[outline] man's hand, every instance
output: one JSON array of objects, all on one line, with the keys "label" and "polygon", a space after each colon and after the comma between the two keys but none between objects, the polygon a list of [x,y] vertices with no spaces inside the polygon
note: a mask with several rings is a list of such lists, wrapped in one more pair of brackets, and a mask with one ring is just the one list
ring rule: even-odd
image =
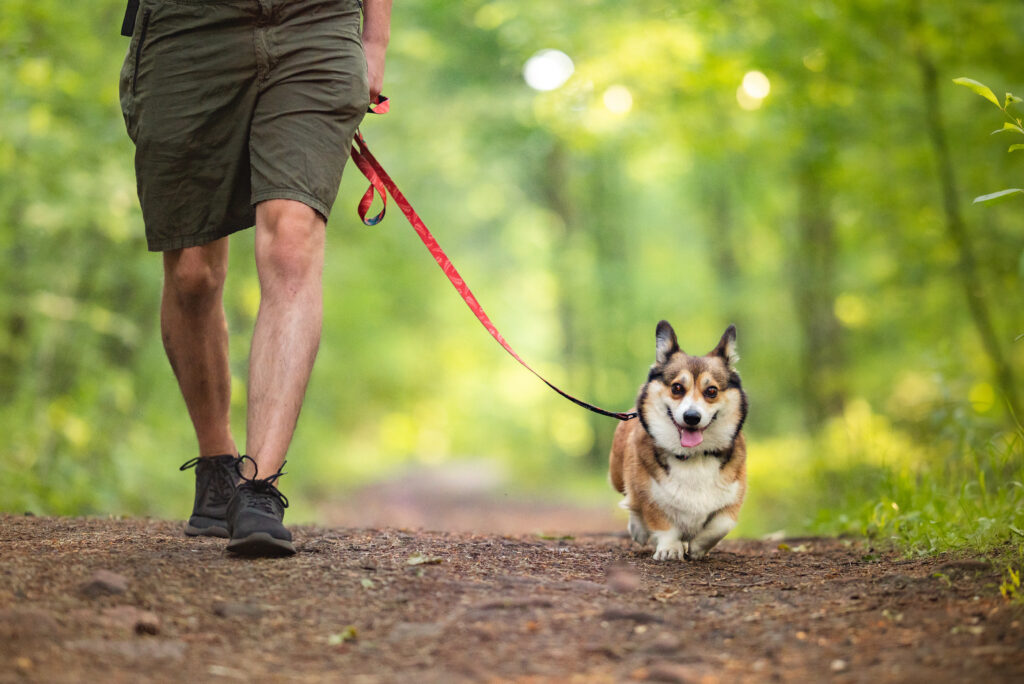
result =
[{"label": "man's hand", "polygon": [[390,35],[390,19],[392,4],[392,0],[364,0],[364,11],[362,40],[366,57],[370,99],[370,103],[376,103],[382,91],[385,66],[385,57]]}]

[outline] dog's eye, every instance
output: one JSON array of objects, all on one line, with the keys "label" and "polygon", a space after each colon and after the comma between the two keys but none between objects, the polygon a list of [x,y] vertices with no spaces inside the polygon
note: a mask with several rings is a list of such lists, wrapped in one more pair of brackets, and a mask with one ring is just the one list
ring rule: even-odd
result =
[{"label": "dog's eye", "polygon": [[685,390],[681,383],[672,383],[671,390],[674,395],[683,395],[685,392]]},{"label": "dog's eye", "polygon": [[704,392],[705,397],[709,399],[715,399],[718,394],[718,389],[713,386],[707,388]]}]

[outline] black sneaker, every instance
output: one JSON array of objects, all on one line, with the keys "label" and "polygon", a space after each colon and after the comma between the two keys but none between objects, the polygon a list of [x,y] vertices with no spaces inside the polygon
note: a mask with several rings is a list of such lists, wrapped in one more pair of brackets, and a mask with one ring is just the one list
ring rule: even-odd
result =
[{"label": "black sneaker", "polygon": [[[252,480],[245,477],[235,490],[227,508],[228,531],[231,538],[226,549],[240,555],[257,557],[293,555],[296,551],[292,541],[292,534],[282,525],[284,509],[288,507],[288,500],[276,487],[274,483],[284,472],[279,472],[264,479],[257,479],[255,475]],[[253,460],[243,455],[237,462],[236,467],[245,459]]]},{"label": "black sneaker", "polygon": [[189,536],[210,536],[224,538],[229,537],[226,517],[228,504],[234,492],[237,479],[236,463],[239,459],[235,456],[228,454],[212,457],[199,457],[191,459],[180,467],[181,471],[196,467],[196,490],[193,511],[184,533]]}]

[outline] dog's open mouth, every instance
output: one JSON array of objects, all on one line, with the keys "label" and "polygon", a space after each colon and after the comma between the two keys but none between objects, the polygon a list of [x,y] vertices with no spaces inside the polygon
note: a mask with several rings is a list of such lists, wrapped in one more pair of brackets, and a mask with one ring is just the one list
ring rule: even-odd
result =
[{"label": "dog's open mouth", "polygon": [[701,444],[703,440],[703,431],[698,429],[685,428],[677,426],[680,439],[680,445],[685,448],[690,448],[695,447]]}]

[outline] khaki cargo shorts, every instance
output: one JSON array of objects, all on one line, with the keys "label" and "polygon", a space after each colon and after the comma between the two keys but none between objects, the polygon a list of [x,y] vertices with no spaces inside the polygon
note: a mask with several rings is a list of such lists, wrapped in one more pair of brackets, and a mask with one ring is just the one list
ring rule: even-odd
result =
[{"label": "khaki cargo shorts", "polygon": [[120,79],[120,99],[127,130],[136,147],[136,176],[149,250],[164,251],[204,244],[255,224],[255,205],[262,201],[283,198],[301,201],[327,218],[336,197],[353,136],[369,104],[365,58],[360,37],[359,0],[142,0]]}]

